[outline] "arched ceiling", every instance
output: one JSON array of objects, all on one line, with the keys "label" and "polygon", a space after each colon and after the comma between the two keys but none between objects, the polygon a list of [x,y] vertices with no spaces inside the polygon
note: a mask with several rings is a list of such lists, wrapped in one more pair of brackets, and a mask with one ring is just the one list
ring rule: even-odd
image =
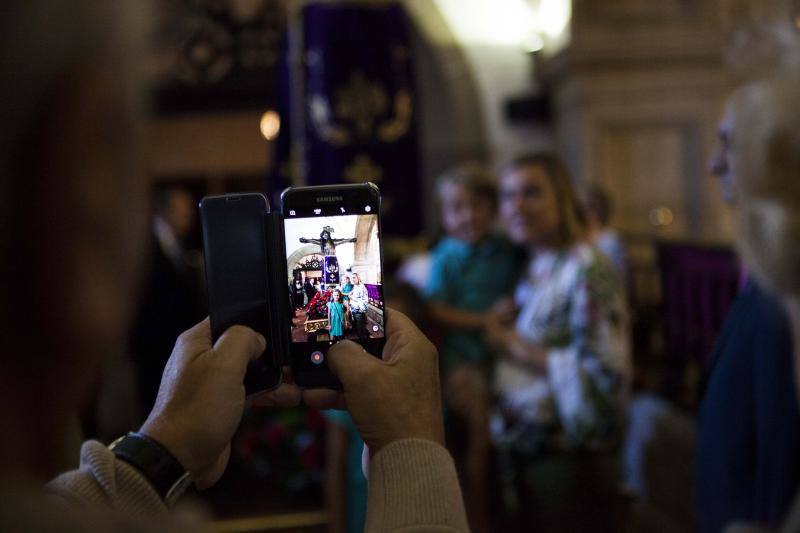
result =
[{"label": "arched ceiling", "polygon": [[535,125],[512,125],[504,118],[504,105],[511,98],[527,95],[536,90],[529,51],[543,47],[548,54],[566,41],[571,13],[571,0],[404,0],[404,3],[425,40],[438,50],[443,68],[459,71],[462,82],[473,85],[476,98],[474,107],[462,106],[459,111],[469,120],[479,123],[485,139],[486,154],[491,162],[498,163],[521,153],[552,144],[548,131]]}]

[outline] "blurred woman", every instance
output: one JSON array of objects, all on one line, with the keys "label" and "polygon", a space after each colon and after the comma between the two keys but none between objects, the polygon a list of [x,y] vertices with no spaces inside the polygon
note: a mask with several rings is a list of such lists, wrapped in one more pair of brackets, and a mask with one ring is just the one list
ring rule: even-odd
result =
[{"label": "blurred woman", "polygon": [[369,297],[366,286],[362,282],[359,274],[354,273],[352,277],[353,288],[349,295],[349,309],[352,316],[355,328],[359,339],[363,340],[369,338],[367,330],[367,314]]},{"label": "blurred woman", "polygon": [[627,318],[622,285],[611,264],[587,240],[585,225],[568,172],[557,155],[537,154],[515,159],[502,170],[500,181],[500,214],[511,240],[527,247],[531,255],[527,273],[517,287],[515,302],[520,311],[512,322],[508,313],[493,313],[489,337],[503,355],[497,367],[494,386],[500,402],[492,423],[492,432],[505,472],[505,505],[534,514],[517,521],[537,524],[537,531],[612,531],[613,498],[616,474],[615,450],[622,430],[622,414],[629,381],[629,356]]},{"label": "blurred woman", "polygon": [[[762,285],[782,299],[788,314],[793,337],[795,394],[800,390],[800,290],[800,167],[800,76],[796,72],[781,74],[749,84],[736,92],[733,99],[732,160],[737,173],[737,193],[740,204],[740,224],[739,247],[746,266]],[[800,532],[800,493],[798,493],[782,527],[777,530],[783,532]],[[738,525],[727,530],[741,532],[765,532],[764,524]],[[780,479],[770,480],[771,485],[778,485]]]}]

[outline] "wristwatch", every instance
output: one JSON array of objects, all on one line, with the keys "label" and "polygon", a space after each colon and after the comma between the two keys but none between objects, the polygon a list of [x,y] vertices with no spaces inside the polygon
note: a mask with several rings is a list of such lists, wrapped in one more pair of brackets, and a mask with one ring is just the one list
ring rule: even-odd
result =
[{"label": "wristwatch", "polygon": [[111,443],[109,448],[117,458],[129,464],[141,472],[168,506],[172,505],[183,493],[192,482],[189,474],[175,457],[162,444],[142,433],[130,432]]}]

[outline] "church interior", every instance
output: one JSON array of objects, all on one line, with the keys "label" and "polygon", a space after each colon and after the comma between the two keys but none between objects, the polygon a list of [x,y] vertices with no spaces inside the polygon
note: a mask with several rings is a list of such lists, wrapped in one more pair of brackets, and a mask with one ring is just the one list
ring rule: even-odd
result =
[{"label": "church interior", "polygon": [[[729,120],[731,94],[748,81],[800,62],[800,1],[784,0],[153,0],[144,20],[152,46],[134,52],[143,72],[140,177],[149,194],[149,210],[140,222],[149,235],[136,254],[144,265],[135,297],[120,304],[130,319],[126,342],[110,353],[95,378],[61,469],[77,468],[78,443],[89,438],[107,444],[144,422],[157,398],[160,379],[177,337],[209,314],[198,203],[204,196],[251,191],[262,192],[277,211],[285,187],[372,182],[381,189],[380,234],[377,214],[286,221],[287,284],[293,309],[293,342],[333,339],[327,313],[313,303],[345,287],[345,276],[359,275],[369,294],[366,327],[371,337],[383,337],[385,308],[404,312],[437,347],[447,447],[455,462],[472,532],[519,531],[714,532],[739,521],[779,527],[800,487],[800,417],[793,385],[792,346],[779,299],[760,288],[740,259],[735,176]],[[361,463],[363,442],[348,414],[301,406],[247,409],[232,442],[227,470],[215,486],[185,496],[205,508],[213,531],[363,532],[368,490]],[[546,252],[535,235],[546,217],[538,186],[514,187],[545,172],[570,252]],[[553,367],[570,356],[592,384],[593,414],[574,427],[566,398],[575,383],[556,379]],[[550,361],[534,370],[514,350],[523,342],[538,343]],[[566,269],[550,293],[548,272],[575,258],[577,282]],[[357,339],[348,319],[342,338]],[[104,210],[87,199],[87,213]]]}]

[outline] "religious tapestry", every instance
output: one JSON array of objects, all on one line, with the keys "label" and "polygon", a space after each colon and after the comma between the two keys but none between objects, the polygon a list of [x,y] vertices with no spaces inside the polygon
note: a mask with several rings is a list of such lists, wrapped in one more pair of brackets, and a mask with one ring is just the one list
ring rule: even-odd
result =
[{"label": "religious tapestry", "polygon": [[380,186],[383,197],[383,231],[398,235],[413,235],[422,228],[420,174],[416,127],[417,103],[412,81],[412,60],[409,33],[410,21],[399,3],[306,1],[296,12],[290,13],[287,53],[289,67],[282,72],[288,77],[286,86],[278,90],[284,116],[289,117],[289,125],[284,121],[276,149],[276,166],[267,186],[272,191],[289,183],[313,185],[372,182]]}]

